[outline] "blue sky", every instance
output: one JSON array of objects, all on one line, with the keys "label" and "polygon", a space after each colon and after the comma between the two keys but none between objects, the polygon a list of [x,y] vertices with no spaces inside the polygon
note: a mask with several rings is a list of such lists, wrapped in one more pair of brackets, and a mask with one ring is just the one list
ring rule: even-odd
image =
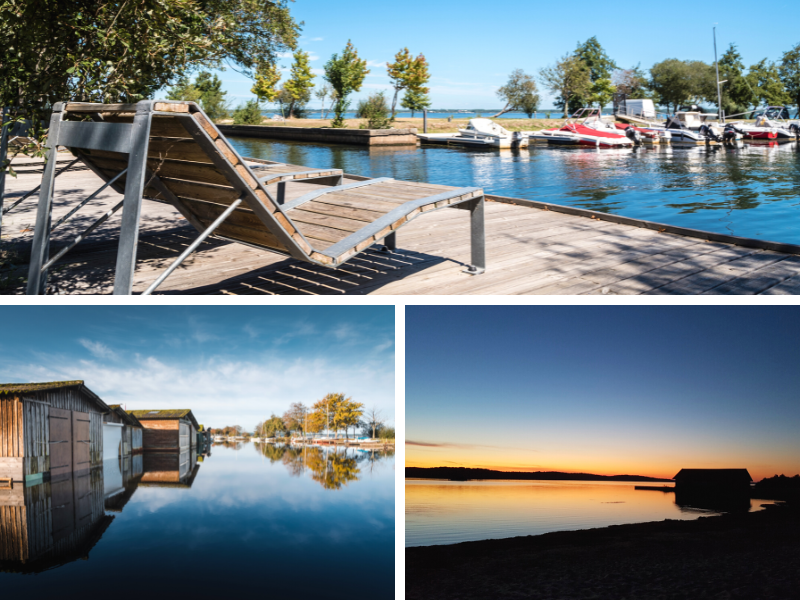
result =
[{"label": "blue sky", "polygon": [[[413,54],[424,53],[430,63],[432,108],[490,108],[500,105],[494,93],[513,69],[520,68],[533,75],[590,37],[596,35],[610,56],[624,68],[640,63],[645,69],[666,58],[713,60],[712,26],[717,25],[717,41],[720,54],[734,41],[748,66],[766,57],[777,61],[784,52],[800,42],[800,33],[791,23],[797,4],[782,0],[763,6],[741,0],[694,3],[690,6],[636,2],[602,3],[579,0],[568,3],[511,0],[500,4],[467,0],[407,1],[402,3],[307,0],[298,0],[290,4],[294,17],[305,23],[299,46],[312,54],[312,66],[321,75],[324,63],[351,38],[361,57],[368,60],[371,71],[361,92],[354,95],[354,99],[389,86],[384,64],[406,45]],[[252,96],[249,91],[253,82],[229,69],[220,75],[234,105]],[[552,98],[542,90],[543,109],[551,106]],[[292,58],[284,58],[280,63],[288,68]],[[780,25],[782,18],[790,19],[785,26]],[[319,107],[315,99],[310,106]],[[775,26],[764,27],[766,21]]]},{"label": "blue sky", "polygon": [[672,477],[682,467],[747,467],[754,477],[800,473],[800,344],[800,307],[546,307],[414,307],[406,309],[406,464],[410,466],[478,466],[516,470],[554,470]]},{"label": "blue sky", "polygon": [[347,307],[180,306],[118,307],[88,306],[6,306],[3,310],[3,334],[0,343],[0,382],[25,382],[81,379],[108,404],[126,404],[128,409],[191,408],[199,422],[211,427],[239,424],[248,429],[273,412],[280,415],[296,400],[309,405],[330,392],[343,392],[369,408],[376,406],[394,424],[394,307],[373,306]]}]

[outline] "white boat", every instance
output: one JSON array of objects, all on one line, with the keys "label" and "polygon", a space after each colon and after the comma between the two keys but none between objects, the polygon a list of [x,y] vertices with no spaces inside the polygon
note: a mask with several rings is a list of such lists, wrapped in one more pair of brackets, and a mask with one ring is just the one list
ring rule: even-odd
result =
[{"label": "white boat", "polygon": [[627,131],[623,133],[615,127],[613,123],[604,120],[600,109],[583,108],[576,112],[562,127],[543,130],[536,132],[524,132],[529,139],[557,144],[594,146],[598,148],[611,148],[630,147],[642,140],[639,134],[632,131]]},{"label": "white boat", "polygon": [[745,138],[753,140],[766,140],[791,141],[800,137],[800,123],[787,120],[788,110],[784,107],[770,106],[757,113],[754,124],[746,123],[742,121],[733,123],[737,128],[743,132]]},{"label": "white boat", "polygon": [[416,134],[422,143],[457,145],[475,147],[502,148],[519,148],[528,146],[528,137],[520,132],[511,132],[487,118],[475,118],[470,120],[466,129],[460,129],[458,134]]}]

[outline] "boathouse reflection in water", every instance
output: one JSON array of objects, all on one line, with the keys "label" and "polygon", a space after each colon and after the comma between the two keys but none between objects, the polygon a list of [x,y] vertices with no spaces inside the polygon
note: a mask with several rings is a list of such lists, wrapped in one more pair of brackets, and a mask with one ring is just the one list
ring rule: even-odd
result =
[{"label": "boathouse reflection in water", "polygon": [[103,461],[103,467],[53,476],[50,480],[28,487],[21,483],[15,483],[12,488],[0,490],[0,571],[9,572],[32,573],[46,571],[79,559],[88,560],[90,552],[114,520],[107,512],[121,512],[139,486],[191,487],[199,468],[197,452],[193,451],[182,453],[134,455]]}]

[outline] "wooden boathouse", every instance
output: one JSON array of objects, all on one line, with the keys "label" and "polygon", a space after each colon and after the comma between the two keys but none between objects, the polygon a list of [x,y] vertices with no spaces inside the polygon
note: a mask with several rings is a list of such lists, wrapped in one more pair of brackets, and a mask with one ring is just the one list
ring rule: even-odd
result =
[{"label": "wooden boathouse", "polygon": [[143,426],[143,452],[184,452],[195,449],[197,445],[197,433],[199,425],[190,409],[173,409],[169,410],[143,410],[129,411]]},{"label": "wooden boathouse", "polygon": [[[110,411],[104,418],[104,451],[106,459],[128,456],[143,452],[143,430],[142,425],[135,416],[125,411],[121,405],[109,405]],[[116,455],[109,446],[115,444],[118,449]]]},{"label": "wooden boathouse", "polygon": [[110,411],[109,407],[80,380],[39,383],[0,383],[0,478],[30,484],[40,482],[47,476],[62,476],[89,470],[102,465],[103,455],[103,415]]},{"label": "wooden boathouse", "polygon": [[697,508],[735,512],[745,512],[751,508],[750,496],[752,479],[747,469],[683,469],[674,477],[675,483],[675,502],[680,506],[687,506]]}]

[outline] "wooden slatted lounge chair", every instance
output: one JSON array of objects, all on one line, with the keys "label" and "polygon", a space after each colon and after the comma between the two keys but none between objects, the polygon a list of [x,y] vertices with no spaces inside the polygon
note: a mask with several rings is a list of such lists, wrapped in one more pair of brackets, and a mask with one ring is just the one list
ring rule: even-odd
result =
[{"label": "wooden slatted lounge chair", "polygon": [[[128,105],[56,103],[49,129],[49,157],[42,181],[32,252],[27,293],[45,293],[48,267],[119,209],[123,209],[114,285],[114,294],[131,294],[142,197],[172,204],[201,234],[144,293],[150,293],[209,235],[279,253],[322,266],[337,267],[374,244],[383,241],[388,251],[396,248],[396,230],[423,212],[450,206],[471,210],[472,263],[467,271],[475,275],[484,271],[483,190],[396,181],[383,178],[344,184],[342,171],[243,159],[194,102],[145,101]],[[65,146],[106,182],[104,186],[79,204],[53,226],[51,222],[56,147]],[[123,194],[125,198],[51,259],[49,255],[50,232],[108,186]],[[287,184],[292,184],[291,200],[287,200]]]}]

